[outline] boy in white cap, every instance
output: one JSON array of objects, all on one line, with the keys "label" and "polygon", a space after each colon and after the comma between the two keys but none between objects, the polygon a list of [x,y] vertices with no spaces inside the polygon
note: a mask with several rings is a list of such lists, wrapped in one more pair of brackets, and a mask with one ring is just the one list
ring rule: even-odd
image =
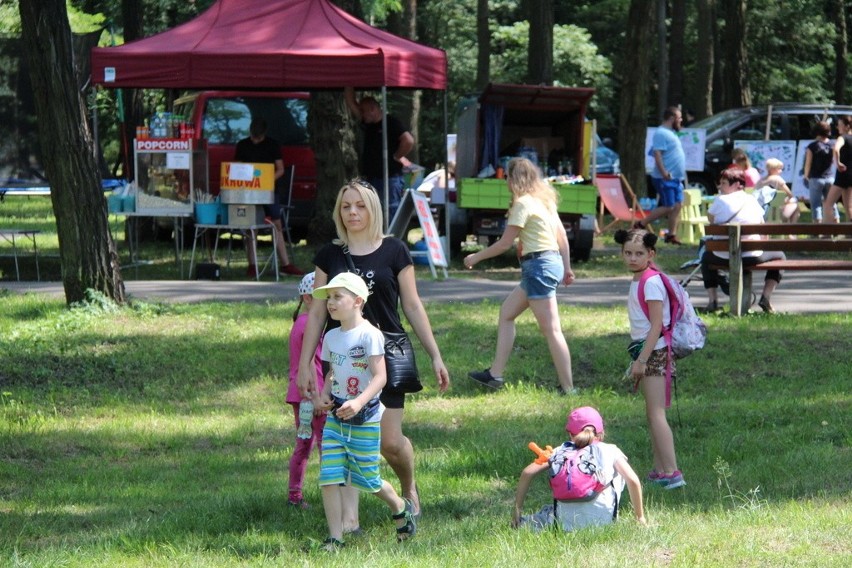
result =
[{"label": "boy in white cap", "polygon": [[380,450],[380,422],[383,409],[378,397],[387,380],[384,356],[384,338],[381,332],[363,318],[362,311],[370,293],[363,279],[354,273],[345,272],[337,275],[326,285],[313,290],[313,298],[326,300],[329,317],[340,322],[340,327],[328,331],[323,340],[321,359],[329,361],[331,369],[314,405],[321,410],[330,410],[322,438],[322,460],[320,478],[324,507],[330,535],[324,542],[325,549],[334,550],[343,546],[343,507],[341,486],[347,484],[376,495],[387,504],[396,523],[397,540],[403,540],[416,534],[416,526],[411,502],[398,496],[390,483],[381,479],[379,470]]}]

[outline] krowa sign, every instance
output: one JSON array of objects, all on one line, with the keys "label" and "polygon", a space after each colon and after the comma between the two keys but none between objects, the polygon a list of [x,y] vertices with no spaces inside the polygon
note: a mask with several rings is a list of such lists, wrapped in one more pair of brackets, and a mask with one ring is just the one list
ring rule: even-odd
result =
[{"label": "krowa sign", "polygon": [[221,182],[220,186],[221,190],[246,190],[273,191],[275,186],[274,173],[274,164],[257,163],[251,164],[231,162],[223,162],[221,165]]}]

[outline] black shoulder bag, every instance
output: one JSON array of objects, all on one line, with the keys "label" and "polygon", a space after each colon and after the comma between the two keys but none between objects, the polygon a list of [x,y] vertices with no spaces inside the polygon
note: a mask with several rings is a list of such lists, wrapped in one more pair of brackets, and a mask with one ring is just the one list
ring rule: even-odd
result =
[{"label": "black shoulder bag", "polygon": [[[385,351],[384,355],[387,374],[387,382],[383,390],[393,393],[415,393],[422,390],[423,386],[419,379],[419,375],[416,364],[414,350],[407,333],[403,332],[391,332],[382,330],[385,342]],[[347,245],[343,243],[342,248],[349,271],[358,274]],[[368,301],[364,306],[372,315],[371,305]],[[374,316],[373,321],[378,321]]]}]

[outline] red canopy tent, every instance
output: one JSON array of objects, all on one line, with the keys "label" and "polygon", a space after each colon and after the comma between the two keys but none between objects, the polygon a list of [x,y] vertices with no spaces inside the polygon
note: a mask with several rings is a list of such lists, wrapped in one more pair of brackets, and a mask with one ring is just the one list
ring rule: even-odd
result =
[{"label": "red canopy tent", "polygon": [[91,56],[93,84],[110,87],[211,89],[215,88],[306,89],[352,87],[381,87],[447,89],[445,51],[419,44],[372,27],[350,15],[326,0],[219,0],[206,11],[191,21],[162,33],[117,47],[93,48]]}]

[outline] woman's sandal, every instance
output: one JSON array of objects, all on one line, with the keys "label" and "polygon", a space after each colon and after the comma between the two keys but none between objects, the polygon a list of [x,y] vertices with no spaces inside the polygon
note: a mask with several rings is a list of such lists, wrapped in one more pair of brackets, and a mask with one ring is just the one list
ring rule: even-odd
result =
[{"label": "woman's sandal", "polygon": [[395,521],[405,519],[405,525],[396,528],[397,540],[399,543],[412,537],[416,534],[416,520],[413,513],[413,505],[411,501],[407,499],[403,499],[405,504],[403,510],[399,513],[392,515],[392,517]]}]

